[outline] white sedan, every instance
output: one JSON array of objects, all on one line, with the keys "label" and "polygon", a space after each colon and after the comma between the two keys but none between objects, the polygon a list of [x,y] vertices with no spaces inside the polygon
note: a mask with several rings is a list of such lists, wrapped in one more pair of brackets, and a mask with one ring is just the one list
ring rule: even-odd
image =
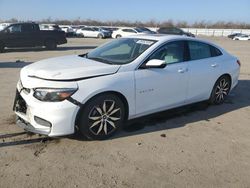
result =
[{"label": "white sedan", "polygon": [[238,36],[236,36],[232,39],[235,40],[240,40],[245,41],[250,40],[250,36],[248,35],[243,35],[245,34]]},{"label": "white sedan", "polygon": [[78,130],[89,139],[106,139],[121,129],[125,121],[157,112],[201,101],[208,101],[212,104],[222,104],[230,91],[237,85],[240,67],[239,60],[221,48],[209,42],[201,40],[182,36],[144,35],[138,35],[114,40],[101,46],[86,54],[80,55],[73,55],[43,60],[25,67],[21,71],[14,106],[14,110],[17,116],[17,124],[26,130],[33,132],[50,136],[58,136],[71,134]]},{"label": "white sedan", "polygon": [[143,30],[140,28],[122,28],[120,29],[119,29],[115,31],[113,31],[112,36],[112,38],[116,38],[125,37],[133,35],[142,34],[152,34],[152,31],[148,30]]},{"label": "white sedan", "polygon": [[111,37],[111,32],[110,32],[106,30],[99,29],[94,27],[84,27],[80,29],[79,28],[76,32],[76,35],[80,37],[86,37],[101,38],[106,38]]}]

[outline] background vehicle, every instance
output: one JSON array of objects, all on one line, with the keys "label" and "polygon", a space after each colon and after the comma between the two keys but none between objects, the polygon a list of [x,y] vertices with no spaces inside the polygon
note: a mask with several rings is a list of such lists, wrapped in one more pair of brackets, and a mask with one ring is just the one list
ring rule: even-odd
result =
[{"label": "background vehicle", "polygon": [[134,29],[137,30],[139,32],[147,34],[156,34],[156,32],[144,27],[138,27]]},{"label": "background vehicle", "polygon": [[6,27],[10,25],[10,23],[0,23],[0,31],[4,29]]},{"label": "background vehicle", "polygon": [[59,26],[63,32],[64,31],[66,33],[66,37],[70,37],[75,36],[75,33],[72,27],[70,26]]},{"label": "background vehicle", "polygon": [[41,31],[42,30],[47,30],[52,31],[56,30],[57,31],[61,31],[61,28],[56,24],[40,24],[39,26]]},{"label": "background vehicle", "polygon": [[12,24],[4,29],[4,30],[0,31],[0,51],[3,51],[5,47],[29,47],[44,46],[48,49],[54,49],[58,46],[56,45],[67,43],[67,41],[65,37],[65,33],[62,31],[44,31],[40,30],[39,25],[34,23],[19,23],[15,24]]},{"label": "background vehicle", "polygon": [[238,59],[214,44],[201,40],[183,36],[165,35],[138,35],[114,40],[93,50],[86,54],[80,55],[74,55],[48,59],[28,65],[21,70],[20,79],[17,85],[17,94],[14,110],[18,117],[18,124],[27,130],[51,136],[57,136],[75,133],[75,128],[90,139],[104,139],[110,137],[121,128],[125,120],[130,119],[197,102],[207,100],[214,105],[223,103],[229,92],[237,85],[240,66]]},{"label": "background vehicle", "polygon": [[76,33],[78,29],[85,27],[86,26],[79,26],[73,25],[75,26],[71,26],[73,30],[75,37],[76,35]]},{"label": "background vehicle", "polygon": [[93,27],[94,30],[99,32],[103,33],[103,34],[105,38],[110,38],[112,34],[112,33],[113,32],[108,29],[101,27]]},{"label": "background vehicle", "polygon": [[234,33],[229,35],[226,37],[233,39],[234,37],[243,35],[245,34],[239,33]]},{"label": "background vehicle", "polygon": [[186,32],[179,28],[173,27],[161,27],[163,28],[159,28],[157,31],[157,33],[162,34],[167,34],[176,35],[180,35],[192,37],[195,37],[195,35],[189,32]]},{"label": "background vehicle", "polygon": [[245,35],[243,34],[239,36],[236,36],[232,39],[235,40],[240,40],[245,41],[250,40],[250,36],[249,35]]},{"label": "background vehicle", "polygon": [[76,35],[80,37],[86,37],[101,38],[107,38],[111,36],[109,35],[111,35],[109,31],[103,31],[103,30],[91,27],[84,27],[82,28],[77,30]]},{"label": "background vehicle", "polygon": [[113,31],[112,36],[112,38],[117,38],[124,37],[132,35],[140,34],[144,33],[144,32],[138,29],[132,28],[121,28],[123,29],[119,29],[115,31]]}]

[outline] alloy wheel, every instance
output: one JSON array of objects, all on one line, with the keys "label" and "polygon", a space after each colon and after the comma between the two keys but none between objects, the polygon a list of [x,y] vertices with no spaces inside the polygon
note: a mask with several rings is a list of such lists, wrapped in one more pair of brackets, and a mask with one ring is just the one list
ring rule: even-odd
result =
[{"label": "alloy wheel", "polygon": [[216,103],[220,103],[224,101],[225,97],[227,96],[229,92],[230,86],[229,82],[224,78],[222,79],[221,79],[216,87],[215,92],[215,99]]},{"label": "alloy wheel", "polygon": [[104,100],[102,104],[98,106],[94,106],[90,112],[88,116],[89,121],[90,123],[89,130],[95,135],[108,135],[115,131],[117,128],[117,123],[121,118],[121,108],[117,106],[114,100]]}]

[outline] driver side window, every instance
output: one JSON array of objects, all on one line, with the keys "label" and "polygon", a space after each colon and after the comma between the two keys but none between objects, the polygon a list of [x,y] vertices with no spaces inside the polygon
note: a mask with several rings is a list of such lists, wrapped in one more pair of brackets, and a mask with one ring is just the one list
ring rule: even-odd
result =
[{"label": "driver side window", "polygon": [[11,33],[16,33],[21,32],[21,25],[17,25],[19,24],[11,26],[8,28],[8,31]]},{"label": "driver side window", "polygon": [[150,60],[152,59],[163,60],[167,63],[165,64],[170,64],[182,62],[184,61],[184,53],[185,46],[183,41],[174,41],[176,42],[171,42],[165,45],[159,49],[153,54],[151,56],[149,59]]}]

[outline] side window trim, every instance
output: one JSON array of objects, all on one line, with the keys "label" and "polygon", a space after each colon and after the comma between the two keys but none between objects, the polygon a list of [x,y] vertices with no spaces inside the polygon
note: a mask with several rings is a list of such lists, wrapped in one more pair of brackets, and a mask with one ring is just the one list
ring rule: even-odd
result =
[{"label": "side window trim", "polygon": [[[181,62],[171,63],[174,64],[180,63],[187,62],[190,60],[190,56],[189,51],[188,44],[186,40],[171,40],[173,41],[168,41],[162,44],[155,49],[149,54],[145,57],[141,64],[135,68],[135,70],[142,69],[146,68],[144,66],[151,56],[157,51],[162,48],[166,45],[173,42],[178,42],[180,41],[184,43],[184,61]],[[170,63],[169,66],[171,65]]]},{"label": "side window trim", "polygon": [[[223,55],[222,51],[218,48],[211,44],[206,43],[202,42],[200,43],[203,43],[209,45],[210,49],[211,57],[203,58],[202,59],[213,58],[214,57],[218,57],[222,55]],[[186,57],[188,57],[187,61],[196,61],[196,60],[192,60],[190,56],[190,51],[188,43],[188,42],[192,41],[190,42],[197,42],[193,40],[187,40],[185,41],[186,43],[187,50],[188,56]],[[219,55],[213,55],[214,52],[212,52],[212,48],[214,48],[214,49],[219,51]],[[201,59],[197,59],[197,60],[201,60]],[[199,42],[201,41],[197,41]]]},{"label": "side window trim", "polygon": [[[187,45],[189,53],[189,61],[195,61],[199,60],[206,59],[214,57],[215,56],[212,56],[211,46],[213,47],[215,47],[211,45],[207,43],[201,41],[187,40]],[[193,42],[198,43],[205,45],[207,45],[209,48],[210,53],[210,57],[206,57],[197,59],[191,59],[191,54],[189,46],[189,42]]]}]

